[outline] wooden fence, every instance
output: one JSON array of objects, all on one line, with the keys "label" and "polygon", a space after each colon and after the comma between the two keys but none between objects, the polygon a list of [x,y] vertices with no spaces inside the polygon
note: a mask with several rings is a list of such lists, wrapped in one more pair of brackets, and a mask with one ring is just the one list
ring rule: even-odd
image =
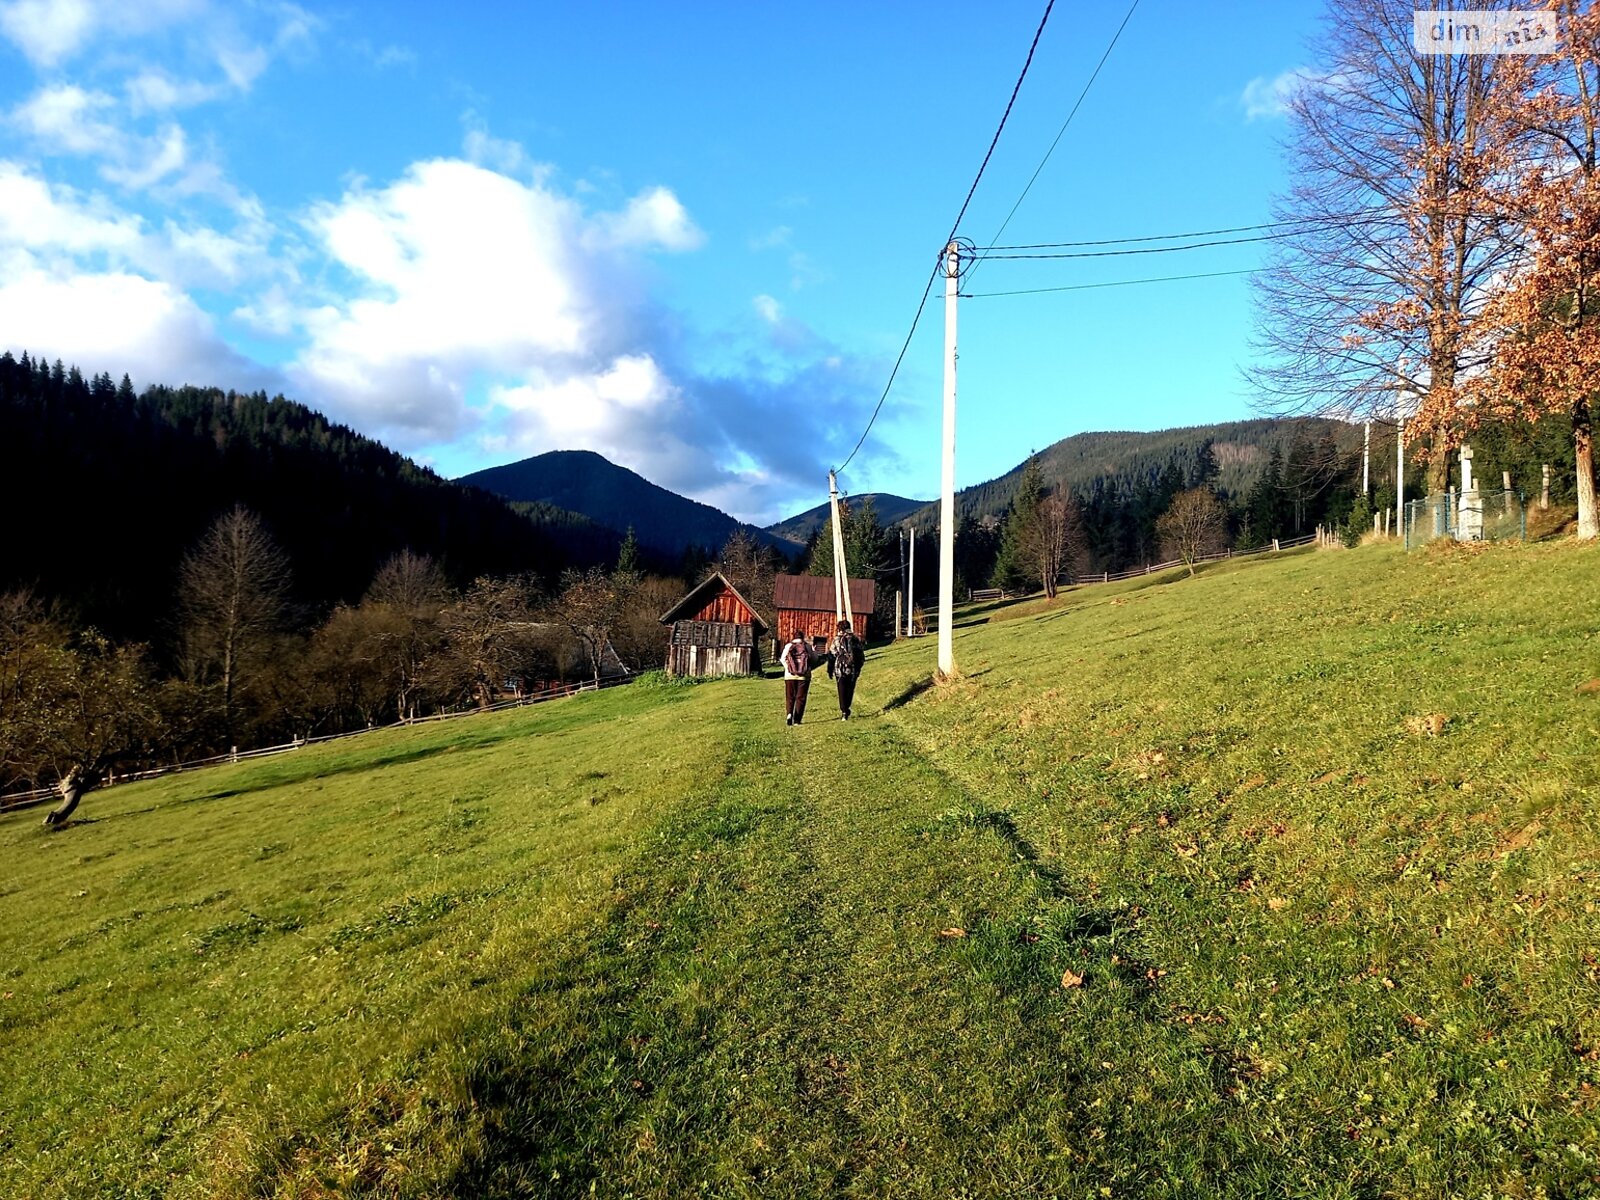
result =
[{"label": "wooden fence", "polygon": [[[1185,562],[1181,558],[1152,564],[1116,573],[1104,572],[1080,576],[1073,580],[1063,578],[1060,582],[1080,586],[1091,584],[1115,582],[1183,566]],[[1197,564],[1282,551],[1310,544],[1317,540],[1318,535],[1314,533],[1295,539],[1275,539],[1270,544],[1247,550],[1226,550],[1198,557],[1193,561]]]},{"label": "wooden fence", "polygon": [[[630,683],[636,676],[630,675],[621,678],[564,685],[482,707],[445,711],[389,724],[299,739],[284,744],[227,753],[108,777],[101,788],[213,766],[281,754],[316,744],[358,736],[380,730],[420,725],[445,720],[516,708]],[[51,787],[0,795],[0,814],[16,811],[58,801],[61,795],[58,788]]]}]

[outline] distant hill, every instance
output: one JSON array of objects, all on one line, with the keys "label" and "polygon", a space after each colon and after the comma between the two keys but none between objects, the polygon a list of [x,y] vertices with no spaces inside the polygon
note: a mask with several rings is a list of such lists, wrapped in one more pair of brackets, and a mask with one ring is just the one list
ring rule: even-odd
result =
[{"label": "distant hill", "polygon": [[361,597],[379,565],[404,548],[435,557],[458,584],[483,574],[530,572],[553,581],[563,568],[613,562],[621,535],[549,508],[521,516],[496,495],[456,484],[297,402],[196,387],[153,387],[136,396],[127,381],[118,389],[107,375],[85,380],[77,370],[19,360],[0,353],[0,509],[10,514],[0,546],[0,589],[29,588],[114,637],[163,642],[169,635],[180,559],[218,515],[241,503],[258,514],[289,557],[297,602],[314,611]]},{"label": "distant hill", "polygon": [[[767,532],[804,545],[814,533],[826,523],[829,511],[828,502],[824,503],[768,527]],[[848,498],[853,503],[859,503],[869,499],[873,502],[881,524],[887,526],[899,522],[932,502],[910,499],[887,493],[868,493]]]},{"label": "distant hill", "polygon": [[693,546],[716,552],[738,528],[743,528],[762,541],[790,555],[800,548],[787,538],[742,523],[714,507],[680,496],[591,451],[552,451],[520,461],[471,473],[456,482],[486,490],[512,502],[550,504],[582,515],[601,526],[620,531],[632,527],[642,546],[675,555]]},{"label": "distant hill", "polygon": [[[1228,496],[1242,496],[1258,478],[1276,446],[1286,452],[1296,433],[1315,439],[1330,431],[1343,449],[1360,448],[1361,427],[1321,418],[1265,418],[1147,432],[1087,432],[1063,439],[1038,452],[1047,486],[1061,485],[1085,494],[1100,483],[1112,482],[1125,491],[1156,478],[1175,457],[1180,467],[1188,469],[1208,441],[1218,467],[1217,487]],[[980,518],[1001,514],[1014,496],[1027,459],[1005,474],[957,492],[957,513]],[[938,520],[937,503],[931,502],[909,516],[919,529],[932,529]]]}]

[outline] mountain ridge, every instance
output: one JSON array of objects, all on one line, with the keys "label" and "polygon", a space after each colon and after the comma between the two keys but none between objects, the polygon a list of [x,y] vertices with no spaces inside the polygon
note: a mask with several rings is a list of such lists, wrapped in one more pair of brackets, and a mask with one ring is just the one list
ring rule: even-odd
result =
[{"label": "mountain ridge", "polygon": [[736,530],[745,530],[761,542],[790,555],[801,548],[797,542],[735,518],[721,510],[671,491],[591,450],[553,450],[514,462],[473,472],[454,480],[460,485],[476,487],[513,502],[539,502],[582,515],[598,525],[615,530],[632,527],[640,544],[664,553],[681,554],[695,546],[715,554]]}]

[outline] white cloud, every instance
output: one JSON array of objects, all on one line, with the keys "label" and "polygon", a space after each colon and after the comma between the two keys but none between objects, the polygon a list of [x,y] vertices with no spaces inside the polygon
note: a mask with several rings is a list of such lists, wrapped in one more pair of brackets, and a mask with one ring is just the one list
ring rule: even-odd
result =
[{"label": "white cloud", "polygon": [[101,116],[116,106],[114,98],[102,92],[89,92],[75,85],[67,84],[43,88],[12,111],[11,121],[52,152],[91,155],[116,151],[120,138],[117,127]]},{"label": "white cloud", "polygon": [[0,33],[13,42],[37,67],[56,67],[84,49],[95,37],[104,32],[124,35],[145,33],[198,16],[208,7],[206,0],[11,0],[0,4]]},{"label": "white cloud", "polygon": [[1248,121],[1276,118],[1288,114],[1294,94],[1308,83],[1319,78],[1310,68],[1296,67],[1271,78],[1261,76],[1248,81],[1238,99]]},{"label": "white cloud", "polygon": [[10,245],[36,252],[62,252],[73,256],[106,253],[126,257],[137,254],[142,240],[142,222],[138,217],[117,212],[102,204],[84,203],[64,188],[60,196],[46,183],[12,162],[0,160],[0,246]]},{"label": "white cloud", "polygon": [[189,80],[179,80],[159,71],[145,71],[128,81],[125,86],[130,108],[135,116],[151,113],[162,113],[177,109],[192,107],[218,98],[224,89],[216,85]]},{"label": "white cloud", "polygon": [[188,162],[187,140],[182,128],[174,124],[166,127],[157,140],[143,143],[143,162],[120,165],[106,164],[101,172],[107,179],[133,190],[142,190],[156,184],[181,171]]},{"label": "white cloud", "polygon": [[33,270],[0,283],[0,329],[5,329],[8,345],[50,359],[58,358],[81,367],[86,374],[127,372],[141,382],[189,382],[243,388],[275,386],[274,374],[242,358],[219,339],[210,320],[186,295],[166,284],[123,272],[56,276]]},{"label": "white cloud", "polygon": [[631,199],[620,213],[601,215],[591,236],[598,244],[627,248],[659,248],[671,251],[685,251],[699,248],[706,240],[675,195],[667,188],[657,186]]},{"label": "white cloud", "polygon": [[782,305],[770,295],[760,294],[753,298],[752,305],[763,320],[772,325],[776,325],[782,318],[783,314]]},{"label": "white cloud", "polygon": [[547,165],[536,162],[519,142],[492,136],[474,112],[469,110],[463,117],[463,121],[468,127],[463,139],[463,153],[469,162],[509,176],[545,180],[552,172]]},{"label": "white cloud", "polygon": [[15,0],[0,7],[0,32],[17,45],[30,60],[42,66],[52,66],[77,49],[88,36],[97,19],[94,5],[87,0]]},{"label": "white cloud", "polygon": [[762,234],[756,235],[748,239],[748,245],[751,250],[758,252],[771,249],[790,246],[793,233],[792,228],[786,225],[780,225]]},{"label": "white cloud", "polygon": [[396,183],[378,191],[358,189],[314,211],[309,228],[333,261],[347,272],[355,284],[350,294],[304,316],[311,340],[293,369],[308,387],[328,394],[346,412],[362,414],[408,441],[448,435],[464,427],[466,383],[479,371],[520,374],[541,369],[566,374],[574,364],[588,364],[620,330],[604,282],[618,268],[604,256],[582,250],[590,224],[574,202],[540,185],[523,183],[458,159],[417,163]]}]

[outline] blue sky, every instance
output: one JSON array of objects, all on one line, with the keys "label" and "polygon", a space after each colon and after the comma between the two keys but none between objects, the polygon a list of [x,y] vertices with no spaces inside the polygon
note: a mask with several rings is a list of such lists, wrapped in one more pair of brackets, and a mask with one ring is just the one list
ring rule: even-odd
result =
[{"label": "blue sky", "polygon": [[[136,380],[280,390],[452,475],[554,449],[592,448],[668,487],[763,523],[817,503],[876,405],[934,259],[992,134],[1044,7],[1042,3],[377,5],[178,0],[0,0],[0,344]],[[1143,0],[1096,85],[1001,239],[1007,244],[1140,236],[1263,222],[1284,182],[1276,97],[1305,61],[1318,10],[1313,2],[1190,6]],[[1009,469],[1031,450],[1085,429],[1159,429],[1252,415],[1239,367],[1248,360],[1251,313],[1244,275],[1193,281],[962,301],[958,481],[973,484]],[[961,233],[991,243],[1127,10],[1126,6],[1058,4]],[[933,496],[938,484],[942,302],[932,303],[874,432],[840,481],[846,489]],[[978,293],[1246,269],[1261,261],[1260,244],[1107,260],[985,263],[967,288]]]}]

